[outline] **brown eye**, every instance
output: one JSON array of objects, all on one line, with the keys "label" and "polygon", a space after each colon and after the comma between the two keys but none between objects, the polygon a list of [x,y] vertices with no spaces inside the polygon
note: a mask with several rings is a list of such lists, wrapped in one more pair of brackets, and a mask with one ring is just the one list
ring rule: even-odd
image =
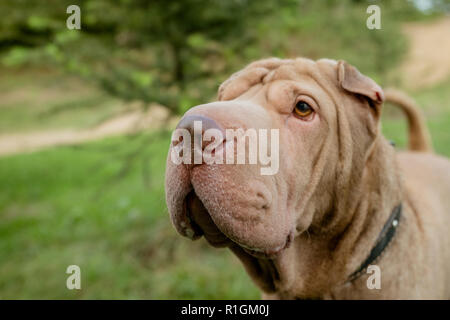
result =
[{"label": "brown eye", "polygon": [[299,101],[296,105],[294,111],[297,116],[301,118],[305,118],[311,115],[314,111],[312,107],[307,103],[303,101]]}]

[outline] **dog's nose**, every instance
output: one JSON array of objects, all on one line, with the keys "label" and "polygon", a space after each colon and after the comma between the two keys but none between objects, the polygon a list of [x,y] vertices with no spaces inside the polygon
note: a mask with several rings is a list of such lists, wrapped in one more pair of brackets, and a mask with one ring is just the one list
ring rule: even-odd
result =
[{"label": "dog's nose", "polygon": [[[202,159],[203,152],[208,145],[215,141],[215,139],[220,139],[220,143],[218,143],[216,148],[221,145],[222,145],[225,140],[225,130],[214,120],[208,117],[201,115],[186,115],[181,119],[176,128],[177,129],[186,129],[190,133],[191,139],[191,145],[192,159]],[[209,150],[211,153],[215,152],[215,150]],[[204,134],[209,130],[211,130],[208,134]],[[213,133],[212,130],[217,130]]]}]

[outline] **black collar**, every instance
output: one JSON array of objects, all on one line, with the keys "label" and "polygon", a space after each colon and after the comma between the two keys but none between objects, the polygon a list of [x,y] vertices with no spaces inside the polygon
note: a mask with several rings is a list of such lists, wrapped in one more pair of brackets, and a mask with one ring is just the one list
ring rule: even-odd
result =
[{"label": "black collar", "polygon": [[402,204],[398,204],[393,210],[389,218],[383,228],[377,240],[375,245],[372,249],[368,257],[355,272],[351,274],[348,281],[352,281],[359,277],[366,269],[367,267],[378,259],[394,237],[401,216],[402,210]]}]

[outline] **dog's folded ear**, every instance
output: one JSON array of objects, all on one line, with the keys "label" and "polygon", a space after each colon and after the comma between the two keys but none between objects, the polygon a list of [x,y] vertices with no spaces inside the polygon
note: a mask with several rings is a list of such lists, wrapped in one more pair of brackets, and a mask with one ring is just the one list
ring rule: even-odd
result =
[{"label": "dog's folded ear", "polygon": [[380,111],[380,108],[385,98],[384,93],[381,87],[374,81],[370,78],[362,74],[353,66],[342,60],[338,62],[338,80],[341,87],[345,90],[351,93],[361,95],[367,98],[370,105],[378,115]]}]

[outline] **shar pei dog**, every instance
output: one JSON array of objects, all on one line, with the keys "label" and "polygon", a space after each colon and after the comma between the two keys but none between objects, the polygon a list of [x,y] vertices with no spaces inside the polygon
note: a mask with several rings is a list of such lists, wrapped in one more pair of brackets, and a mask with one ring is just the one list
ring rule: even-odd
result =
[{"label": "shar pei dog", "polygon": [[[346,62],[323,59],[316,61],[303,58],[288,60],[272,58],[254,62],[233,75],[220,86],[217,101],[193,107],[185,113],[172,137],[166,169],[166,200],[173,225],[181,235],[194,239],[204,237],[213,247],[228,247],[239,259],[266,299],[450,299],[450,161],[433,153],[425,123],[413,101],[398,91],[384,90],[371,79]],[[385,101],[391,101],[403,110],[409,125],[409,151],[399,151],[381,134],[380,117]],[[252,137],[257,138],[257,149],[251,146]]]}]

